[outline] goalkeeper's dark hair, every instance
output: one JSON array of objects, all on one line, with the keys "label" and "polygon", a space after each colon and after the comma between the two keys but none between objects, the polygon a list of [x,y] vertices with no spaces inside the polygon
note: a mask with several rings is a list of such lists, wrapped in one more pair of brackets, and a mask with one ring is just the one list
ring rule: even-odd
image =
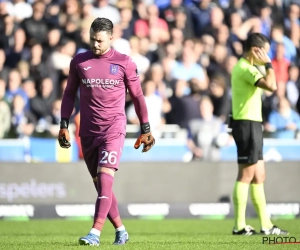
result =
[{"label": "goalkeeper's dark hair", "polygon": [[97,32],[106,31],[108,34],[112,34],[113,32],[113,25],[112,21],[106,18],[96,18],[91,25],[91,29],[95,32]]},{"label": "goalkeeper's dark hair", "polygon": [[260,33],[253,33],[251,34],[250,34],[245,43],[245,51],[248,52],[253,47],[263,48],[264,47],[266,43],[270,43],[269,39],[264,35]]}]

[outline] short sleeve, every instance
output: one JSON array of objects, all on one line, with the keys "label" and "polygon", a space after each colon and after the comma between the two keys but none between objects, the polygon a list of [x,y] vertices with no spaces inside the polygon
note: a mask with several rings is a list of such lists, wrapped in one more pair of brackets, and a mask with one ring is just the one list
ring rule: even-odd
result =
[{"label": "short sleeve", "polygon": [[254,85],[256,84],[258,80],[264,77],[262,74],[256,67],[252,66],[251,68],[250,66],[248,70],[246,70],[245,75],[246,79],[249,84]]}]

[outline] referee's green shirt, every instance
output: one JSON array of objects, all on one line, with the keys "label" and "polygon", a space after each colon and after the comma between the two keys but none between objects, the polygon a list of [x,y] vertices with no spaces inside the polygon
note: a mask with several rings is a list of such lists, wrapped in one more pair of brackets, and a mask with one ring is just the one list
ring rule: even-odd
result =
[{"label": "referee's green shirt", "polygon": [[234,120],[249,120],[261,122],[262,120],[262,102],[261,97],[262,93],[262,89],[255,86],[255,83],[264,76],[260,72],[256,67],[251,65],[250,62],[243,58],[242,57],[234,67],[232,71],[231,81],[232,91],[232,114]]}]

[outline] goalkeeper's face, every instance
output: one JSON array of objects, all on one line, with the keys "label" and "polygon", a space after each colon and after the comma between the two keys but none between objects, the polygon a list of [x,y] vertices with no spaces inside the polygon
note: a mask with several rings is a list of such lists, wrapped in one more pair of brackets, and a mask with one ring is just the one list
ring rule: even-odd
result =
[{"label": "goalkeeper's face", "polygon": [[98,56],[105,54],[109,49],[111,45],[111,42],[113,38],[111,34],[110,33],[106,31],[102,31],[96,32],[91,29],[90,32],[90,47],[93,53]]}]

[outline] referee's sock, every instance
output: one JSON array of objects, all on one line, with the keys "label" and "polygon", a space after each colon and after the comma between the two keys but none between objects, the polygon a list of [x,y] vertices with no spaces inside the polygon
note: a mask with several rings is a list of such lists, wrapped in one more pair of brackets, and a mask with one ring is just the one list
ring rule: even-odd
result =
[{"label": "referee's sock", "polygon": [[246,226],[246,210],[247,202],[248,198],[249,184],[237,181],[235,184],[233,192],[234,213],[234,217],[235,221],[234,224],[235,230],[241,230],[245,228]]},{"label": "referee's sock", "polygon": [[251,184],[250,187],[250,194],[252,201],[253,205],[260,220],[262,229],[269,229],[273,227],[273,225],[270,219],[269,215],[267,211],[265,194],[264,189],[264,185],[262,184]]}]

